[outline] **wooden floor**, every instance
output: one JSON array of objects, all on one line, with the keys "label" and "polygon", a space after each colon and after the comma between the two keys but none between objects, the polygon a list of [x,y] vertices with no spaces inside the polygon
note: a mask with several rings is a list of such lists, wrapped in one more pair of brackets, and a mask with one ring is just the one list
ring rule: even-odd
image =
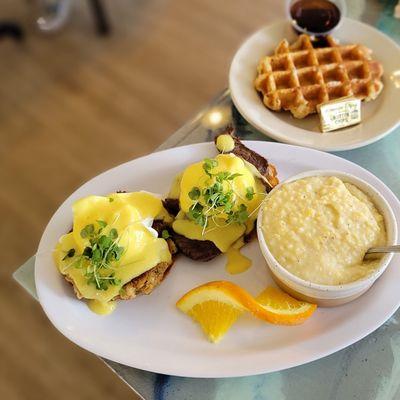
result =
[{"label": "wooden floor", "polygon": [[282,16],[280,1],[256,0],[110,0],[106,2],[114,25],[114,34],[108,38],[96,38],[86,2],[78,0],[70,23],[60,34],[48,37],[38,35],[30,25],[31,13],[26,0],[1,0],[0,18],[17,19],[28,29],[27,41],[21,45],[2,38],[0,42],[0,247],[1,255],[0,286],[0,398],[9,400],[20,399],[91,399],[102,400],[135,398],[132,392],[94,356],[70,343],[52,327],[35,301],[11,279],[12,272],[34,252],[47,221],[66,196],[88,179],[108,168],[151,151],[179,127],[213,96],[227,85],[227,72],[234,51],[246,36],[260,26]]}]

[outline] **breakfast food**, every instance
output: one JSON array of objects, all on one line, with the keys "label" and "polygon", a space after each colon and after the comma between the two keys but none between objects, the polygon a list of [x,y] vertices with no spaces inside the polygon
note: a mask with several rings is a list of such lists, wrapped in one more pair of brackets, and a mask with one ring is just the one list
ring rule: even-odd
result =
[{"label": "breakfast food", "polygon": [[278,289],[274,287],[267,287],[256,299],[246,291],[237,285],[227,281],[216,281],[207,283],[193,289],[180,298],[176,304],[178,308],[199,323],[208,339],[215,344],[220,341],[240,315],[245,312],[249,312],[257,318],[273,324],[294,325],[301,324],[313,314],[316,308],[316,305],[297,300]]},{"label": "breakfast food", "polygon": [[273,192],[265,201],[262,215],[262,230],[265,241],[271,253],[281,266],[293,274],[309,282],[326,285],[340,285],[356,281],[370,275],[380,265],[380,260],[364,260],[365,253],[371,247],[385,245],[387,240],[384,218],[367,195],[354,185],[333,176],[313,176],[286,183]]},{"label": "breakfast food", "polygon": [[242,263],[244,269],[249,265],[248,261],[240,257],[238,250],[251,238],[257,215],[257,211],[267,192],[278,183],[275,167],[262,157],[246,147],[230,131],[216,138],[216,147],[222,153],[213,158],[208,158],[188,166],[183,172],[176,177],[164,205],[175,217],[172,227],[171,237],[181,252],[193,260],[208,261],[223,253],[228,253],[235,263]]},{"label": "breakfast food", "polygon": [[355,44],[340,45],[330,36],[326,36],[326,47],[315,47],[309,35],[302,34],[291,46],[286,39],[282,40],[276,48],[274,55],[265,57],[260,62],[257,69],[257,76],[255,80],[255,88],[261,94],[263,102],[268,108],[274,111],[288,110],[297,118],[303,118],[316,111],[318,105],[329,101],[348,96],[352,96],[367,101],[376,99],[383,87],[381,79],[383,72],[383,67],[378,61],[372,60],[371,55],[372,51],[363,45]]},{"label": "breakfast food", "polygon": [[131,193],[113,193],[107,196],[88,196],[73,203],[73,227],[71,231],[60,238],[53,255],[57,267],[66,280],[72,284],[77,297],[81,299],[87,299],[91,310],[100,314],[109,314],[115,307],[115,299],[131,299],[140,294],[150,294],[163,279],[173,263],[174,246],[171,240],[163,238],[163,228],[173,220],[163,207],[161,199],[147,192],[135,192]]}]

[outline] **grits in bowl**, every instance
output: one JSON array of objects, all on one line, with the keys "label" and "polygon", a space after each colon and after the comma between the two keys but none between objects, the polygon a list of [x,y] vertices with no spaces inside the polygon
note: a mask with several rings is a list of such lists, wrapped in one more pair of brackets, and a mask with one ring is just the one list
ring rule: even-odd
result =
[{"label": "grits in bowl", "polygon": [[316,176],[301,179],[285,184],[265,201],[262,222],[264,238],[273,256],[288,271],[304,280],[325,285],[338,285],[356,281],[369,275],[380,265],[380,259],[364,260],[365,253],[370,247],[386,245],[387,239],[384,219],[370,198],[353,184],[345,182],[334,176]]},{"label": "grits in bowl", "polygon": [[353,300],[367,291],[386,269],[394,255],[390,253],[365,261],[365,253],[370,247],[392,245],[397,242],[397,223],[392,209],[387,201],[374,187],[354,175],[333,170],[314,170],[301,173],[288,179],[274,188],[266,197],[259,211],[257,222],[257,232],[260,248],[273,278],[279,286],[293,296],[323,306],[336,306]]}]

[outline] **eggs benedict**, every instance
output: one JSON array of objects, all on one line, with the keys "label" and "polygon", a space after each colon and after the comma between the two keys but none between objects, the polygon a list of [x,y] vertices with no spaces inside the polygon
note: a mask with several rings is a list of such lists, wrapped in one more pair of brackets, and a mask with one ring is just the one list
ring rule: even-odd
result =
[{"label": "eggs benedict", "polygon": [[164,203],[166,208],[176,215],[172,225],[174,242],[182,253],[195,260],[208,261],[222,253],[226,253],[228,257],[228,270],[233,273],[240,272],[250,266],[249,260],[240,256],[239,250],[251,237],[254,231],[257,212],[267,192],[271,190],[278,182],[275,168],[264,158],[246,147],[230,131],[217,137],[215,143],[220,154],[212,158],[207,158],[189,166],[175,178],[169,194]]},{"label": "eggs benedict", "polygon": [[87,299],[89,308],[99,314],[107,314],[113,311],[116,299],[131,299],[140,294],[149,294],[163,279],[173,262],[174,247],[165,228],[171,223],[172,219],[162,205],[161,199],[147,192],[135,192],[131,193],[113,193],[107,196],[88,196],[73,203],[73,227],[71,232],[61,236],[53,254],[57,268],[67,281],[71,283],[78,298]]}]

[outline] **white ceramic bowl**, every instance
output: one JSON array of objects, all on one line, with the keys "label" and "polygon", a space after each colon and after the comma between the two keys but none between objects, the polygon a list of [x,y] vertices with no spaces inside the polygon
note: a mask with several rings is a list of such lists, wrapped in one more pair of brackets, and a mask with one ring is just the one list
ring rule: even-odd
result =
[{"label": "white ceramic bowl", "polygon": [[[295,297],[308,301],[316,303],[321,306],[335,306],[346,303],[355,299],[367,291],[386,269],[394,254],[387,254],[382,257],[381,262],[379,266],[374,273],[365,278],[349,283],[341,285],[323,285],[310,282],[302,279],[291,273],[278,263],[270,251],[265,241],[262,230],[263,207],[261,207],[258,215],[257,226],[257,232],[260,248],[274,279],[278,285]],[[268,194],[267,199],[274,194],[281,186],[293,181],[308,177],[319,176],[335,176],[346,182],[352,183],[369,196],[382,214],[384,218],[387,234],[387,245],[397,244],[397,223],[393,212],[390,206],[383,196],[373,187],[368,183],[353,175],[333,170],[315,170],[299,174],[288,179],[277,186]]]}]

